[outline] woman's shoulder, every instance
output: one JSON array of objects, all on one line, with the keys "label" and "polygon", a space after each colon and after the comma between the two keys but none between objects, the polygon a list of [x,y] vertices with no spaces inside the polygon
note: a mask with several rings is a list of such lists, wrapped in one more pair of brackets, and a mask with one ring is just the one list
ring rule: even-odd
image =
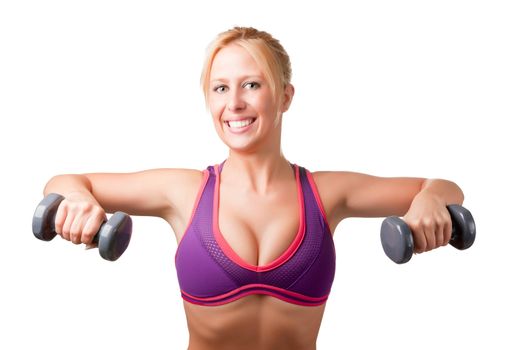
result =
[{"label": "woman's shoulder", "polygon": [[[117,174],[116,180],[120,180],[124,177],[132,178],[136,182],[148,185],[158,186],[162,185],[165,187],[172,184],[177,185],[180,187],[187,184],[193,184],[201,181],[205,170],[201,170],[188,168],[154,168],[131,173]],[[97,176],[100,174],[92,174]]]},{"label": "woman's shoulder", "polygon": [[193,207],[195,199],[208,172],[206,169],[201,170],[188,168],[163,168],[150,170],[159,174],[158,179],[153,179],[159,182],[159,186],[163,188],[172,210],[166,213],[164,217],[168,222],[172,223],[172,228],[180,227],[176,222],[183,224],[189,215]]},{"label": "woman's shoulder", "polygon": [[187,199],[195,193],[200,186],[207,170],[203,170],[188,168],[167,168],[158,168],[145,170],[137,173],[131,182],[147,189],[153,188],[155,192],[166,193],[166,197],[170,200],[172,207],[179,207],[183,205],[183,203],[187,203]]},{"label": "woman's shoulder", "polygon": [[[197,179],[201,179],[203,175],[206,170],[204,169],[181,168],[164,168],[159,170],[162,175],[173,178],[177,180],[184,181],[196,181]],[[154,169],[157,171],[159,169]]]},{"label": "woman's shoulder", "polygon": [[366,174],[349,171],[339,170],[340,171],[322,170],[317,171],[310,171],[311,174],[316,182],[326,183],[333,182],[337,182],[340,180],[347,180],[357,178],[361,176],[366,176]]},{"label": "woman's shoulder", "polygon": [[203,180],[205,175],[206,175],[207,169],[178,168],[167,168],[154,171],[159,171],[162,178],[162,181],[166,183],[168,187],[168,189],[175,193],[182,193],[183,195],[187,195],[187,192],[192,191],[199,187]]},{"label": "woman's shoulder", "polygon": [[331,201],[335,207],[345,201],[354,188],[364,187],[371,185],[381,177],[379,177],[359,172],[349,171],[326,171],[323,170],[311,172],[311,175],[319,192],[327,200]]},{"label": "woman's shoulder", "polygon": [[345,211],[343,210],[349,197],[350,189],[356,186],[361,182],[365,182],[367,178],[371,178],[371,176],[366,174],[349,171],[329,171],[322,170],[310,172],[310,173],[320,199],[332,230],[334,230],[337,225],[345,216]]}]

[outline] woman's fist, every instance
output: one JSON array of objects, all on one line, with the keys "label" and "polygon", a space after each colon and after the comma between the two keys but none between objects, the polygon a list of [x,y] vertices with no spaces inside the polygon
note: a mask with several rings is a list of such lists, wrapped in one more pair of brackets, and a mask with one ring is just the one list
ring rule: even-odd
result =
[{"label": "woman's fist", "polygon": [[65,239],[77,244],[83,243],[91,246],[94,237],[101,225],[106,219],[106,215],[104,210],[90,193],[84,192],[70,192],[59,205],[55,218],[55,232],[60,235]]},{"label": "woman's fist", "polygon": [[451,238],[452,232],[452,223],[450,215],[446,207],[446,203],[436,196],[425,192],[420,192],[414,199],[407,213],[403,218],[411,230],[413,237],[415,253],[422,253],[448,244]]}]

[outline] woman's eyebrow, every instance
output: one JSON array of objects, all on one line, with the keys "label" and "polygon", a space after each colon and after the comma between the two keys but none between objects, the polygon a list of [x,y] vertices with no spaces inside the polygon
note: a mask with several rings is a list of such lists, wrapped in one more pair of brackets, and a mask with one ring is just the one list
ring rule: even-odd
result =
[{"label": "woman's eyebrow", "polygon": [[[259,75],[247,75],[240,77],[236,80],[243,81],[249,79],[263,79],[263,76]],[[209,81],[214,82],[228,82],[229,80],[230,79],[219,77],[214,77]]]}]

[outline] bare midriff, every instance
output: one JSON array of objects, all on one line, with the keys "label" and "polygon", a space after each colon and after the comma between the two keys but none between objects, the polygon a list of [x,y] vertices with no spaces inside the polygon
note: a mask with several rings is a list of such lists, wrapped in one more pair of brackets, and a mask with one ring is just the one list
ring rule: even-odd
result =
[{"label": "bare midriff", "polygon": [[189,330],[189,345],[188,350],[240,350],[312,350],[316,349],[316,342],[326,303],[319,306],[301,306],[285,302],[273,297],[265,295],[249,295],[228,304],[217,306],[205,306],[197,305],[183,301]]}]

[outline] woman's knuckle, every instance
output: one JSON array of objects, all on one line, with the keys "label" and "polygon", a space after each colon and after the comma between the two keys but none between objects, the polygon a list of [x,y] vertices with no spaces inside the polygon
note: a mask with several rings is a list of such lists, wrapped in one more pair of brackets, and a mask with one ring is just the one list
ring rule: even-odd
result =
[{"label": "woman's knuckle", "polygon": [[80,232],[76,229],[71,229],[70,234],[70,236],[73,241],[77,239],[80,235]]},{"label": "woman's knuckle", "polygon": [[83,232],[82,237],[82,241],[85,243],[89,243],[93,240],[94,236],[94,232],[90,230],[87,230]]},{"label": "woman's knuckle", "polygon": [[82,202],[82,211],[87,212],[91,212],[93,210],[94,206],[92,203],[88,202]]},{"label": "woman's knuckle", "polygon": [[422,225],[426,230],[431,229],[435,227],[435,225],[434,221],[430,218],[424,218],[422,221]]},{"label": "woman's knuckle", "polygon": [[94,208],[92,210],[92,214],[97,217],[102,218],[103,218],[105,214],[104,210],[100,207],[98,206],[94,206]]}]

